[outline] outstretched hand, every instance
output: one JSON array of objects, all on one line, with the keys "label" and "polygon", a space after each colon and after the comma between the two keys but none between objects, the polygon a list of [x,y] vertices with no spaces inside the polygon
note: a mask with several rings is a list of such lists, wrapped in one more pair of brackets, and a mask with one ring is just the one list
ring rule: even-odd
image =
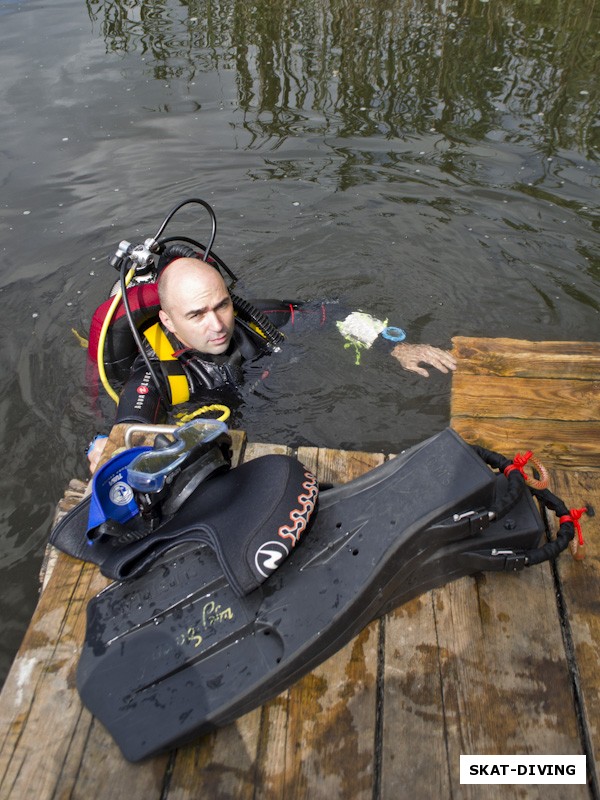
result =
[{"label": "outstretched hand", "polygon": [[405,369],[428,378],[429,373],[421,364],[429,365],[437,369],[443,373],[456,369],[456,360],[449,352],[433,346],[425,344],[418,344],[414,345],[402,343],[392,349],[392,354],[402,366]]}]

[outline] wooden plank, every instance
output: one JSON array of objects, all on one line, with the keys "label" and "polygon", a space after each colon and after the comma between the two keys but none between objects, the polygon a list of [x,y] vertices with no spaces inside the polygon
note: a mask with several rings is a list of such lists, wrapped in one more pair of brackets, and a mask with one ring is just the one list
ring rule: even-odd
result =
[{"label": "wooden plank", "polygon": [[381,798],[394,800],[398,797],[409,797],[415,800],[452,797],[450,773],[447,750],[447,736],[444,709],[444,684],[440,666],[441,655],[438,646],[433,592],[428,592],[387,615],[385,622],[385,653],[383,707],[383,744],[381,766]]},{"label": "wooden plank", "polygon": [[[462,580],[436,591],[436,625],[440,650],[440,668],[444,684],[444,707],[452,788],[466,798],[495,797],[494,787],[470,786],[459,787],[458,768],[460,754],[500,753],[577,754],[582,752],[576,715],[571,695],[569,669],[563,645],[555,598],[555,587],[549,566],[545,564],[515,575],[490,573]],[[564,798],[564,786],[527,786],[527,797]],[[587,786],[569,786],[569,798],[588,798]],[[503,796],[522,797],[524,787],[516,785],[506,790]]]},{"label": "wooden plank", "polygon": [[531,449],[548,466],[579,470],[600,469],[600,453],[598,445],[600,441],[600,422],[581,423],[540,420],[534,424],[528,420],[518,420],[457,417],[453,415],[451,422],[453,428],[469,443],[478,444],[511,457],[516,453]]},{"label": "wooden plank", "polygon": [[247,461],[270,454],[291,455],[292,451],[290,447],[278,444],[260,443],[249,443],[246,448],[244,455],[244,461]]},{"label": "wooden plank", "polygon": [[[586,506],[595,512],[593,517],[586,515],[581,519],[586,554],[582,561],[572,559],[568,553],[563,554],[558,561],[558,567],[566,616],[565,626],[567,635],[572,641],[575,670],[574,680],[580,693],[579,701],[583,724],[596,768],[595,781],[596,792],[600,787],[600,683],[600,476],[597,472],[553,472],[551,474],[551,489],[563,499],[569,508]],[[554,528],[558,524],[554,518]]]},{"label": "wooden plank", "polygon": [[[85,498],[91,489],[89,482],[76,479],[72,479],[64,493],[63,497],[58,502],[52,524],[53,529],[62,518],[80,502]],[[44,556],[39,576],[41,591],[44,590],[50,578],[60,552],[47,543],[45,550]]]},{"label": "wooden plank", "polygon": [[74,736],[73,732],[80,723],[82,708],[74,686],[74,671],[79,647],[83,638],[87,598],[102,588],[106,581],[98,576],[98,571],[89,565],[84,566],[65,556],[57,561],[52,578],[43,594],[0,696],[0,729],[3,733],[0,752],[0,795],[4,798],[52,798],[65,766],[76,748],[85,747],[85,736]]},{"label": "wooden plank", "polygon": [[158,800],[162,797],[169,757],[163,756],[150,760],[144,764],[132,764],[124,760],[116,745],[106,730],[86,709],[82,707],[82,718],[86,725],[77,726],[74,732],[73,741],[81,739],[83,748],[70,748],[54,793],[51,797],[93,798],[99,800],[133,800],[138,797],[150,800]]},{"label": "wooden plank", "polygon": [[260,735],[261,709],[256,710],[243,716],[234,723],[186,747],[182,748],[173,755],[174,767],[163,796],[164,800],[196,800],[203,797],[212,800],[253,800],[255,788],[256,761]]},{"label": "wooden plank", "polygon": [[566,378],[588,380],[597,380],[600,373],[600,342],[533,342],[515,339],[501,338],[493,339],[462,337],[453,337],[453,351],[459,362],[459,370],[479,375],[494,375],[508,377]]},{"label": "wooden plank", "polygon": [[[423,596],[387,618],[384,702],[384,752],[382,778],[383,798],[394,798],[394,787],[401,786],[407,797],[497,798],[499,786],[459,785],[460,754],[581,753],[581,745],[570,690],[569,672],[554,600],[554,585],[547,565],[516,575],[489,574],[459,580]],[[527,798],[564,798],[564,786],[527,786]],[[522,798],[523,786],[502,786],[501,797]],[[569,797],[588,798],[587,786],[569,787]]]},{"label": "wooden plank", "polygon": [[571,469],[600,469],[600,344],[580,342],[545,342],[537,343],[508,339],[475,339],[457,336],[454,342],[459,365],[453,377],[451,426],[468,441],[500,452],[507,456],[530,449],[548,465]]},{"label": "wooden plank", "polygon": [[[379,623],[372,623],[345,647],[292,687],[289,692],[285,718],[285,739],[271,728],[269,733],[275,732],[277,738],[269,739],[265,756],[271,764],[279,764],[278,774],[271,773],[272,796],[301,800],[330,800],[334,798],[351,798],[355,800],[372,800],[374,783],[377,655]],[[274,748],[277,742],[284,747],[278,751]],[[277,722],[283,723],[282,715],[277,714]]]},{"label": "wooden plank", "polygon": [[[517,577],[519,590],[511,597],[500,575],[487,575],[477,589],[484,651],[475,640],[453,666],[455,691],[445,699],[445,710],[459,711],[456,731],[449,726],[448,752],[517,752],[562,753],[591,751],[592,782],[597,793],[599,784],[595,767],[598,757],[600,637],[597,600],[599,587],[596,553],[591,565],[583,567],[563,554],[557,569],[563,583],[556,586],[550,565],[534,568]],[[461,338],[454,341],[460,364],[453,380],[452,426],[466,439],[510,456],[531,448],[548,467],[556,466],[553,476],[559,495],[580,488],[596,502],[600,463],[600,426],[598,419],[600,365],[599,343],[535,343],[512,340],[473,340]],[[439,641],[451,655],[460,641],[446,612],[438,614]],[[455,586],[436,590],[451,597],[443,606],[469,609],[469,598],[451,602]],[[493,793],[471,792],[461,786],[461,797],[497,796]],[[529,611],[520,613],[513,632],[512,621],[521,608]],[[537,796],[535,787],[528,787],[527,797]],[[498,628],[510,635],[503,643]],[[517,715],[506,713],[512,701]],[[562,625],[566,642],[558,639]],[[505,676],[514,675],[512,688]],[[544,609],[541,614],[532,614],[534,608]],[[586,475],[583,485],[576,476]],[[565,795],[553,787],[557,797]]]},{"label": "wooden plank", "polygon": [[75,672],[85,632],[86,607],[89,599],[109,583],[93,565],[81,563],[60,554],[0,697],[0,730],[9,732],[0,748],[0,795],[7,800],[46,799],[64,796],[77,797],[92,796],[101,800],[129,800],[133,797],[160,798],[168,756],[155,759],[150,767],[130,764],[123,759],[116,745],[105,730],[82,705],[75,687]]},{"label": "wooden plank", "polygon": [[452,377],[452,415],[464,417],[504,419],[555,420],[587,422],[591,420],[600,421],[600,381],[592,381],[527,378],[513,379],[495,376],[481,376],[460,370]]},{"label": "wooden plank", "polygon": [[[377,650],[379,622],[369,626],[349,644],[263,709],[262,738],[257,773],[256,797],[323,800],[339,797],[372,800],[374,771],[374,736],[376,705]],[[354,478],[384,461],[381,455],[306,448],[299,448],[298,459],[323,482],[342,483]]]}]

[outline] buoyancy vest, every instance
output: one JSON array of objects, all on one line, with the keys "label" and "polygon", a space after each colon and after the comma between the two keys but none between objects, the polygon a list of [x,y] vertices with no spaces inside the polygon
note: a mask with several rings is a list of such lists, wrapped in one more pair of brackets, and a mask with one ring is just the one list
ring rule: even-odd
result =
[{"label": "buoyancy vest", "polygon": [[[130,369],[138,354],[138,349],[132,334],[122,300],[119,304],[112,318],[105,342],[103,353],[99,353],[100,334],[105,320],[113,301],[111,296],[99,306],[94,313],[90,325],[88,340],[88,356],[93,365],[102,359],[108,376],[111,380],[122,381],[126,379]],[[137,328],[142,332],[157,321],[160,307],[157,283],[144,283],[127,288],[127,294],[133,318]]]},{"label": "buoyancy vest", "polygon": [[182,365],[175,354],[172,344],[159,322],[155,323],[144,331],[144,335],[148,343],[159,362],[164,376],[168,385],[172,405],[177,405],[186,402],[190,399],[190,385]]},{"label": "buoyancy vest", "polygon": [[231,407],[238,404],[244,379],[243,365],[265,354],[268,348],[265,341],[246,331],[237,318],[228,352],[221,355],[208,355],[182,346],[174,336],[159,325],[150,329],[145,343],[146,353],[155,367],[156,378],[161,388],[156,385],[142,357],[136,359],[121,392],[115,422],[135,422],[155,424],[162,421],[170,408],[190,401],[199,406],[219,404]]},{"label": "buoyancy vest", "polygon": [[210,356],[184,346],[158,322],[145,330],[144,335],[150,349],[149,356],[158,362],[162,375],[169,390],[172,405],[178,405],[196,397],[205,391],[210,392],[220,390],[236,393],[243,381],[241,366],[243,362],[250,361],[267,352],[268,345],[263,335],[251,325],[247,325],[236,317],[232,340],[228,352],[218,356]]}]

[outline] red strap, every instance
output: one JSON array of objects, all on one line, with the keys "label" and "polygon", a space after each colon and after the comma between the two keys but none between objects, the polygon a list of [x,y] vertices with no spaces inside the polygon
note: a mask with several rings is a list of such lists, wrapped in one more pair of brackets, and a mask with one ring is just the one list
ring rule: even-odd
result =
[{"label": "red strap", "polygon": [[582,515],[588,511],[587,507],[579,509],[571,509],[568,515],[561,516],[559,519],[559,525],[568,522],[572,522],[577,533],[579,545],[583,547],[584,543],[581,527],[579,521]]},{"label": "red strap", "polygon": [[533,455],[532,451],[527,451],[523,456],[518,452],[514,458],[513,463],[507,466],[504,470],[504,475],[508,477],[509,473],[515,470],[519,471],[523,476],[525,480],[528,480],[528,477],[524,471],[524,467],[532,456]]}]

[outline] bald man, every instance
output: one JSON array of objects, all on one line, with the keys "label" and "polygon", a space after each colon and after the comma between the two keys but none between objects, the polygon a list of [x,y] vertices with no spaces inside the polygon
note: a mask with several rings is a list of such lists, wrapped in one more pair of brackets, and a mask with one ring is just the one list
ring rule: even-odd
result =
[{"label": "bald man", "polygon": [[176,260],[164,271],[158,286],[159,297],[161,308],[159,315],[162,325],[187,347],[209,355],[220,355],[226,352],[229,346],[234,332],[235,318],[233,304],[223,279],[216,269],[198,259],[182,258]]},{"label": "bald man", "polygon": [[[159,390],[142,356],[138,356],[121,394],[115,423],[132,422],[154,423],[163,421],[171,406],[193,400],[196,406],[219,403],[229,405],[236,402],[243,379],[242,364],[268,351],[267,341],[235,315],[231,296],[218,270],[198,259],[178,257],[161,272],[158,285],[160,305],[159,322],[146,332],[145,348],[161,386]],[[449,352],[427,345],[414,345],[402,343],[394,346],[390,353],[406,369],[427,377],[426,363],[445,373],[455,368],[455,361]],[[100,437],[88,451],[91,471],[95,469],[107,439]]]}]

